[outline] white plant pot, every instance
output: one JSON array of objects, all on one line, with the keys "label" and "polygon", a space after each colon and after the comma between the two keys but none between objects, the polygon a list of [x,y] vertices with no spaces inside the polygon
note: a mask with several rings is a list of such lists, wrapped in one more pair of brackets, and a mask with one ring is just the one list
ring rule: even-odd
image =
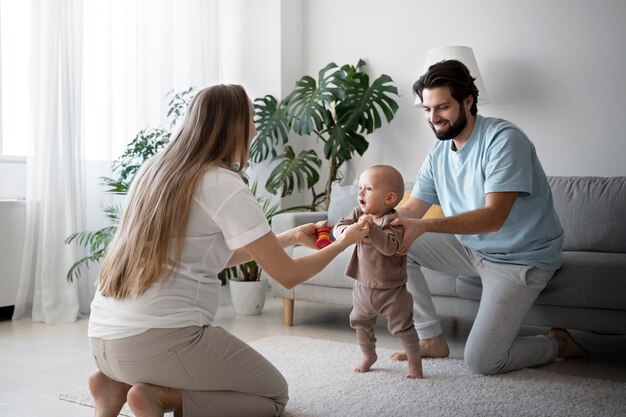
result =
[{"label": "white plant pot", "polygon": [[257,315],[261,313],[265,303],[267,288],[267,284],[265,280],[255,281],[243,281],[229,280],[232,302],[236,312],[241,315]]}]

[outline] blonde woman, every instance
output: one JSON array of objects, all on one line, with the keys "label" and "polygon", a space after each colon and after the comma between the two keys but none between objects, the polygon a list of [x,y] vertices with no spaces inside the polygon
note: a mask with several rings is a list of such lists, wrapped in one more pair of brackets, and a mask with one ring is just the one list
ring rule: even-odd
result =
[{"label": "blonde woman", "polygon": [[349,228],[332,244],[308,256],[292,260],[282,248],[295,244],[315,247],[316,229],[325,224],[307,224],[275,236],[271,230],[260,206],[238,174],[246,165],[250,143],[255,134],[252,103],[241,85],[218,85],[200,91],[190,105],[181,130],[163,151],[145,163],[133,182],[119,226],[101,266],[97,293],[92,303],[88,335],[98,369],[90,378],[89,386],[96,404],[96,417],[117,416],[125,401],[137,417],[162,416],[167,409],[186,416],[274,416],[283,413],[288,399],[287,383],[278,370],[249,346],[221,328],[211,325],[219,305],[220,285],[217,275],[223,268],[255,259],[267,273],[287,288],[297,285],[320,271],[345,248],[361,240],[368,232],[368,224],[360,223]]}]

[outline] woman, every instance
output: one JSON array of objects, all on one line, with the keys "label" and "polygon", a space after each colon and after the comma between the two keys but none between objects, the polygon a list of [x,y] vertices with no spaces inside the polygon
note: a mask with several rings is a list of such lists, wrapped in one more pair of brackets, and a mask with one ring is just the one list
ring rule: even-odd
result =
[{"label": "woman", "polygon": [[316,229],[326,224],[307,224],[278,235],[273,234],[261,208],[239,175],[248,160],[250,143],[255,134],[252,103],[241,86],[220,85],[200,90],[190,105],[181,130],[163,151],[146,162],[134,180],[116,233],[101,266],[97,293],[92,304],[89,328],[91,349],[99,369],[90,377],[89,388],[96,402],[96,417],[117,416],[126,400],[137,417],[160,416],[167,410],[182,411],[184,416],[261,416],[282,414],[288,399],[287,384],[280,372],[252,348],[224,330],[211,325],[219,304],[220,284],[217,275],[223,268],[255,259],[267,273],[289,289],[321,271],[336,255],[365,236],[369,228],[363,223],[354,225],[331,245],[307,256],[292,260],[282,248],[295,244],[315,247]]}]

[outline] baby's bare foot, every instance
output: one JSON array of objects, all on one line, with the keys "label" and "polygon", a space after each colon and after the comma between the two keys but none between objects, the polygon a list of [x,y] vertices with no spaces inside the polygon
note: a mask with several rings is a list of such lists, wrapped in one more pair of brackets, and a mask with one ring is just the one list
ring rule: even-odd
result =
[{"label": "baby's bare foot", "polygon": [[408,360],[409,373],[406,378],[415,379],[419,379],[423,378],[423,374],[421,357],[419,352],[413,354],[407,354]]},{"label": "baby's bare foot", "polygon": [[354,369],[355,372],[364,373],[369,371],[371,367],[377,360],[377,354],[374,352],[366,352],[368,353],[364,353],[364,355],[363,360],[359,366]]},{"label": "baby's bare foot", "polygon": [[[428,339],[420,340],[420,356],[423,358],[447,358],[449,355],[449,348],[443,336],[440,335],[433,338]],[[407,356],[405,352],[397,352],[391,355],[391,359],[397,361],[407,361]]]},{"label": "baby's bare foot", "polygon": [[139,383],[132,386],[127,395],[128,404],[136,417],[162,417],[165,412],[171,410],[178,412],[182,405],[182,400],[180,390],[148,384]]},{"label": "baby's bare foot", "polygon": [[104,375],[100,370],[90,376],[88,386],[95,403],[95,417],[117,417],[126,400],[127,394],[131,386],[114,380]]},{"label": "baby's bare foot", "polygon": [[553,337],[557,340],[558,346],[558,352],[557,356],[560,358],[581,358],[588,357],[589,353],[580,345],[573,339],[567,330],[559,328],[553,328],[549,330],[549,335]]}]

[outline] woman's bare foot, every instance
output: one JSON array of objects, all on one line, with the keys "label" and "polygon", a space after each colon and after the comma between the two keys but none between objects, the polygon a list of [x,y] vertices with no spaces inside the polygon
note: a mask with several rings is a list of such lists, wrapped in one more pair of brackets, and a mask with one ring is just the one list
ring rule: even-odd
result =
[{"label": "woman's bare foot", "polygon": [[415,379],[419,379],[423,378],[422,362],[419,350],[418,352],[411,354],[407,354],[408,360],[409,373],[406,378]]},{"label": "woman's bare foot", "polygon": [[128,405],[136,417],[162,417],[165,412],[170,410],[179,411],[182,407],[182,399],[180,390],[143,383],[139,383],[132,386],[128,392],[127,397]]},{"label": "woman's bare foot", "polygon": [[[449,348],[443,336],[440,335],[432,338],[420,340],[420,356],[423,358],[447,358],[449,355]],[[405,352],[397,352],[391,355],[391,359],[397,361],[407,361],[407,356]]]},{"label": "woman's bare foot", "polygon": [[363,360],[360,365],[356,368],[353,370],[356,372],[362,373],[367,372],[369,371],[371,367],[377,360],[377,354],[374,352],[364,352],[364,355]]},{"label": "woman's bare foot", "polygon": [[90,376],[88,386],[95,403],[95,417],[117,417],[121,409],[125,403],[127,394],[131,386],[114,380],[105,375],[100,370]]},{"label": "woman's bare foot", "polygon": [[553,328],[549,330],[549,335],[553,337],[557,340],[558,346],[558,352],[557,356],[560,358],[581,358],[588,357],[589,353],[580,345],[573,339],[567,330],[559,328]]}]

